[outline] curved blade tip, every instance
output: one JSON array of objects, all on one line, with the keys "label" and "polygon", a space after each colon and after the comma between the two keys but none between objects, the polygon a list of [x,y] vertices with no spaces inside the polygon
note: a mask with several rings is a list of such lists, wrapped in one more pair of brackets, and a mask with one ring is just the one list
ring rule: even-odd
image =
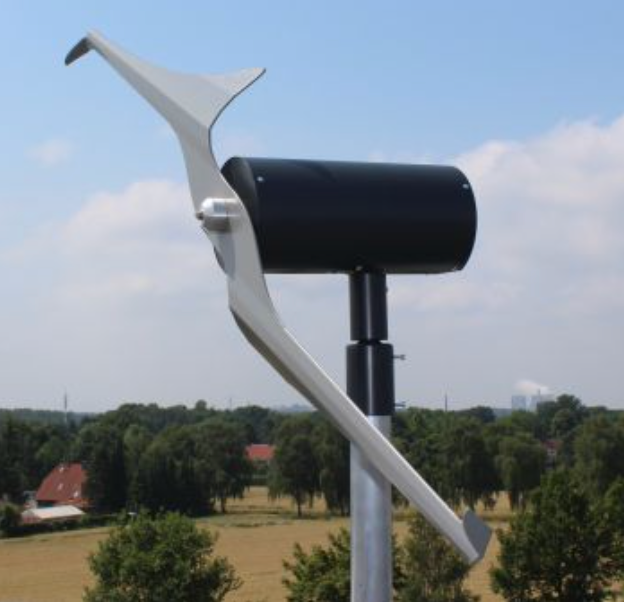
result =
[{"label": "curved blade tip", "polygon": [[484,555],[487,549],[492,533],[491,528],[472,511],[468,510],[464,515],[463,524],[465,532],[475,551],[475,557],[468,559],[471,564],[481,559]]},{"label": "curved blade tip", "polygon": [[65,58],[65,65],[67,66],[71,64],[86,54],[91,50],[91,44],[88,37],[84,37],[69,51]]}]

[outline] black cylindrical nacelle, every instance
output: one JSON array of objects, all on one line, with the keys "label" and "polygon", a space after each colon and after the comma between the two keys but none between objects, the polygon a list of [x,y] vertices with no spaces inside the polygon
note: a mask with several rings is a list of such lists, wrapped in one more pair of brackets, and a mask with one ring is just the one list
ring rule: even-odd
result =
[{"label": "black cylindrical nacelle", "polygon": [[265,273],[303,273],[352,272],[358,269],[374,270],[389,273],[439,273],[462,269],[470,257],[475,240],[477,221],[475,200],[470,184],[462,172],[453,167],[441,166],[250,158],[234,157],[223,166],[222,173],[244,203],[252,219]]}]

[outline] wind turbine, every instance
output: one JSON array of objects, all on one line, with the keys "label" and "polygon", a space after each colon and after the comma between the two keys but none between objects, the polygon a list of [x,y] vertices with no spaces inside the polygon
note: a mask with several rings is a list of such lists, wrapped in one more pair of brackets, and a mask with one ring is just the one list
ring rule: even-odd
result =
[{"label": "wind turbine", "polygon": [[[329,418],[360,452],[363,460],[397,488],[461,554],[467,562],[474,563],[483,556],[491,535],[490,529],[470,510],[460,519],[363,413],[348,395],[328,375],[285,328],[273,304],[266,284],[258,236],[243,193],[236,190],[220,171],[211,148],[211,128],[225,107],[264,73],[263,69],[249,69],[225,75],[193,75],[174,72],[143,61],[112,43],[99,33],[90,32],[66,56],[66,65],[94,49],[171,125],[180,143],[186,166],[195,216],[213,245],[227,281],[229,307],[237,324],[247,339],[281,376]],[[425,170],[427,178],[459,179],[455,172],[442,174]],[[273,167],[279,172],[298,169],[300,164],[287,163]],[[475,233],[461,266],[445,267],[444,271],[461,268],[469,256]],[[346,165],[335,167],[336,173],[354,175]],[[251,159],[244,168],[252,171],[258,167]],[[385,584],[386,592],[374,601],[382,602],[390,596]],[[471,195],[467,181],[460,179],[462,188]],[[370,593],[356,600],[375,600]],[[325,164],[319,168],[331,171],[332,167]],[[390,550],[380,550],[381,554],[390,555]],[[323,185],[332,179],[324,178]]]}]

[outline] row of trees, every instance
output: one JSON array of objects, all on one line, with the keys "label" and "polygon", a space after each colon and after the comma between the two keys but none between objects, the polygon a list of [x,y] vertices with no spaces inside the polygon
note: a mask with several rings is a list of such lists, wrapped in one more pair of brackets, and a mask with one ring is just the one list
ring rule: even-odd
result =
[{"label": "row of trees", "polygon": [[172,509],[194,514],[211,511],[217,504],[224,511],[228,498],[239,496],[249,483],[251,467],[245,456],[245,445],[254,442],[270,442],[283,416],[273,410],[252,406],[222,412],[210,408],[201,400],[191,409],[181,406],[161,408],[156,405],[127,404],[114,411],[95,416],[72,416],[66,422],[60,412],[1,411],[0,416],[0,496],[18,503],[22,501],[24,492],[37,489],[45,475],[60,462],[81,462],[87,470],[88,478],[86,493],[97,511],[111,512],[143,506],[152,509]]},{"label": "row of trees", "polygon": [[347,515],[349,508],[349,446],[345,438],[323,418],[316,413],[286,418],[277,430],[275,439],[276,451],[269,475],[269,492],[272,497],[290,496],[296,505],[298,516],[302,516],[302,508],[304,504],[312,505],[317,495],[323,495],[328,510]]},{"label": "row of trees", "polygon": [[66,427],[62,426],[17,420],[12,417],[7,417],[0,421],[0,500],[4,495],[15,500],[19,500],[24,491],[35,489],[47,473],[64,458],[69,447],[72,435]]},{"label": "row of trees", "polygon": [[[254,406],[219,412],[200,401],[192,408],[129,404],[99,416],[84,417],[80,424],[39,423],[15,420],[11,415],[0,416],[0,493],[19,501],[22,491],[36,488],[45,474],[60,461],[81,461],[88,471],[87,494],[96,509],[106,512],[140,508],[175,510],[191,514],[206,513],[218,508],[225,512],[228,498],[240,496],[251,481],[252,468],[245,456],[245,445],[255,442],[276,443],[276,455],[267,479],[271,496],[291,496],[299,512],[323,495],[330,510],[345,515],[349,506],[349,450],[346,440],[317,413],[286,415]],[[567,395],[539,406],[536,413],[519,412],[497,419],[491,409],[479,407],[459,413],[412,409],[396,414],[393,427],[395,444],[442,496],[454,505],[493,504],[498,491],[506,491],[513,507],[522,507],[548,468],[563,467],[570,469],[592,488],[604,493],[624,471],[624,419],[620,414],[601,408],[587,409],[577,398]]]},{"label": "row of trees", "polygon": [[169,427],[156,435],[143,426],[131,423],[124,431],[111,424],[97,422],[87,426],[81,431],[74,448],[74,454],[84,462],[88,475],[86,495],[95,508],[107,512],[115,512],[125,508],[135,509],[143,507],[153,511],[164,510],[175,510],[194,515],[210,513],[218,504],[224,513],[228,499],[242,496],[251,481],[252,465],[245,455],[246,441],[243,427],[232,421],[216,416],[195,424]]},{"label": "row of trees", "polygon": [[174,510],[195,515],[213,511],[217,505],[225,513],[228,499],[242,496],[252,479],[253,466],[245,454],[246,445],[253,441],[272,441],[276,446],[276,454],[268,475],[269,490],[272,497],[291,496],[301,516],[303,504],[312,504],[316,495],[324,496],[328,509],[345,515],[349,506],[349,455],[347,441],[317,413],[287,416],[252,406],[231,412],[216,412],[203,408],[195,409],[203,418],[200,422],[169,426],[154,435],[138,408],[123,408],[87,425],[81,429],[73,447],[73,455],[85,463],[88,473],[87,495],[96,508],[107,512],[144,507],[151,510]]},{"label": "row of trees", "polygon": [[[407,458],[448,502],[455,506],[464,504],[472,508],[479,502],[491,508],[499,492],[506,492],[513,509],[523,507],[547,470],[561,467],[573,470],[583,482],[598,492],[605,492],[618,477],[624,477],[624,416],[601,408],[588,410],[576,397],[565,395],[555,401],[540,405],[536,413],[519,412],[497,419],[489,408],[475,408],[461,413],[411,409],[396,415],[394,422],[394,442]],[[330,510],[346,514],[349,504],[349,452],[347,442],[317,414],[287,418],[275,432],[277,451],[270,475],[270,492],[274,495],[290,495],[300,512],[305,504],[312,504],[316,496],[323,495]]]},{"label": "row of trees", "polygon": [[547,469],[563,467],[572,470],[591,487],[603,493],[616,479],[624,476],[624,415],[601,408],[587,409],[576,397],[565,395],[552,402],[539,405],[536,413],[517,412],[498,420],[485,408],[453,413],[411,409],[398,415],[395,425],[395,441],[413,465],[417,467],[438,492],[454,505],[465,504],[473,508],[478,500],[490,506],[497,492],[506,491],[513,508],[524,506],[531,491],[536,488]]},{"label": "row of trees", "polygon": [[84,464],[88,477],[85,493],[96,511],[107,513],[144,508],[154,511],[169,510],[194,515],[209,513],[218,508],[224,513],[228,499],[242,496],[252,479],[253,467],[246,455],[245,447],[252,442],[271,442],[277,445],[276,457],[268,476],[271,494],[275,497],[286,495],[292,496],[301,514],[303,504],[311,504],[316,496],[323,495],[330,510],[346,515],[349,504],[349,457],[347,442],[316,413],[289,416],[254,405],[230,411],[216,411],[199,401],[194,408],[125,405],[114,411],[86,419],[78,427],[73,422],[68,428],[54,419],[44,424],[19,420],[6,414],[0,423],[0,492],[19,502],[23,491],[36,489],[44,476],[61,461],[75,461]]}]

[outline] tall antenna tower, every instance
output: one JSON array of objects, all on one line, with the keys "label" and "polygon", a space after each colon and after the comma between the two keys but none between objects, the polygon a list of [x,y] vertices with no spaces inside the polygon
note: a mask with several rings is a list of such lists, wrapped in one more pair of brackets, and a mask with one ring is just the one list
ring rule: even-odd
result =
[{"label": "tall antenna tower", "polygon": [[64,394],[63,401],[64,421],[65,426],[67,429],[68,425],[68,395],[66,391]]}]

